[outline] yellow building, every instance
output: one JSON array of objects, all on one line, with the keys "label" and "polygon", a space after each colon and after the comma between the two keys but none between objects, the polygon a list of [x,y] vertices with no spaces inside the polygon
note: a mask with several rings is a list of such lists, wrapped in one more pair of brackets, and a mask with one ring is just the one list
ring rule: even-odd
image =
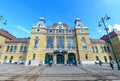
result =
[{"label": "yellow building", "polygon": [[[27,65],[29,64],[32,65],[38,65],[39,63],[44,64],[45,64],[49,63],[52,59],[54,65],[55,64],[72,64],[76,63],[87,64],[93,64],[98,61],[101,60],[104,62],[109,62],[110,59],[114,59],[113,56],[110,45],[103,39],[90,39],[88,29],[85,25],[83,25],[80,19],[81,18],[76,18],[75,21],[75,26],[73,27],[71,27],[65,23],[60,22],[56,23],[48,27],[45,24],[45,20],[42,16],[42,18],[40,18],[37,24],[32,27],[31,36],[30,38],[17,38],[10,34],[6,31],[1,29],[0,32],[0,62],[3,63],[23,63]],[[119,40],[115,39],[112,40],[117,42]],[[117,39],[119,36],[116,36]]]}]

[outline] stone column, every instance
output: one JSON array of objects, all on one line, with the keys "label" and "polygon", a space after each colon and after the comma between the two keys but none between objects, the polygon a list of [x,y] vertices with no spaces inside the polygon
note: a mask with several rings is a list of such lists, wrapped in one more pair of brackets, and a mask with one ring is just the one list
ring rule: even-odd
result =
[{"label": "stone column", "polygon": [[68,37],[64,36],[64,48],[67,48],[67,38]]},{"label": "stone column", "polygon": [[56,54],[53,55],[53,60],[54,64],[58,63],[56,61]]},{"label": "stone column", "polygon": [[54,47],[55,49],[57,45],[56,42],[56,36],[54,36]]}]

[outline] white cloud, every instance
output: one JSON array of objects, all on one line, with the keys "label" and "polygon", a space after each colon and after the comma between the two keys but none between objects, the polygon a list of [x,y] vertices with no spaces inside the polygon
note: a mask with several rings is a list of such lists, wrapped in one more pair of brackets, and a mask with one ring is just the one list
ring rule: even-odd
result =
[{"label": "white cloud", "polygon": [[[114,26],[110,25],[108,25],[108,26],[109,31],[107,32],[112,32],[113,30],[114,29],[118,31],[120,31],[120,24],[114,24]],[[106,31],[102,29],[97,29],[97,31],[103,35],[107,34],[106,33]]]},{"label": "white cloud", "polygon": [[106,32],[101,29],[96,30],[103,35],[106,34],[104,33]]},{"label": "white cloud", "polygon": [[25,27],[17,26],[18,29],[23,31],[29,34],[30,34],[30,31],[24,28]]},{"label": "white cloud", "polygon": [[113,28],[119,31],[120,31],[120,24],[115,24]]}]

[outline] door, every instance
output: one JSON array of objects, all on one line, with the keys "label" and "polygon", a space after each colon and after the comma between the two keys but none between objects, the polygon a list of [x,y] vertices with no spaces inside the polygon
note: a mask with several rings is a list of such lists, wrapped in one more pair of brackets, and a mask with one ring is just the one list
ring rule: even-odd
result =
[{"label": "door", "polygon": [[75,54],[71,53],[72,54],[68,54],[68,64],[75,64],[76,63],[76,59]]},{"label": "door", "polygon": [[45,64],[48,64],[50,60],[53,60],[53,55],[52,55],[48,53],[45,55]]},{"label": "door", "polygon": [[57,64],[64,64],[64,55],[57,55]]}]

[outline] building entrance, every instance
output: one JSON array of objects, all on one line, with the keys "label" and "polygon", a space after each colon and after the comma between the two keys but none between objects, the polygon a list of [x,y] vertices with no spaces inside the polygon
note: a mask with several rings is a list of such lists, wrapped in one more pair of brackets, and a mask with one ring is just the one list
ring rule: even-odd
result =
[{"label": "building entrance", "polygon": [[68,64],[75,64],[76,63],[76,59],[75,54],[71,53],[69,54],[68,55]]},{"label": "building entrance", "polygon": [[57,54],[57,58],[56,61],[57,59],[57,64],[64,64],[64,55],[60,54],[58,56]]}]

